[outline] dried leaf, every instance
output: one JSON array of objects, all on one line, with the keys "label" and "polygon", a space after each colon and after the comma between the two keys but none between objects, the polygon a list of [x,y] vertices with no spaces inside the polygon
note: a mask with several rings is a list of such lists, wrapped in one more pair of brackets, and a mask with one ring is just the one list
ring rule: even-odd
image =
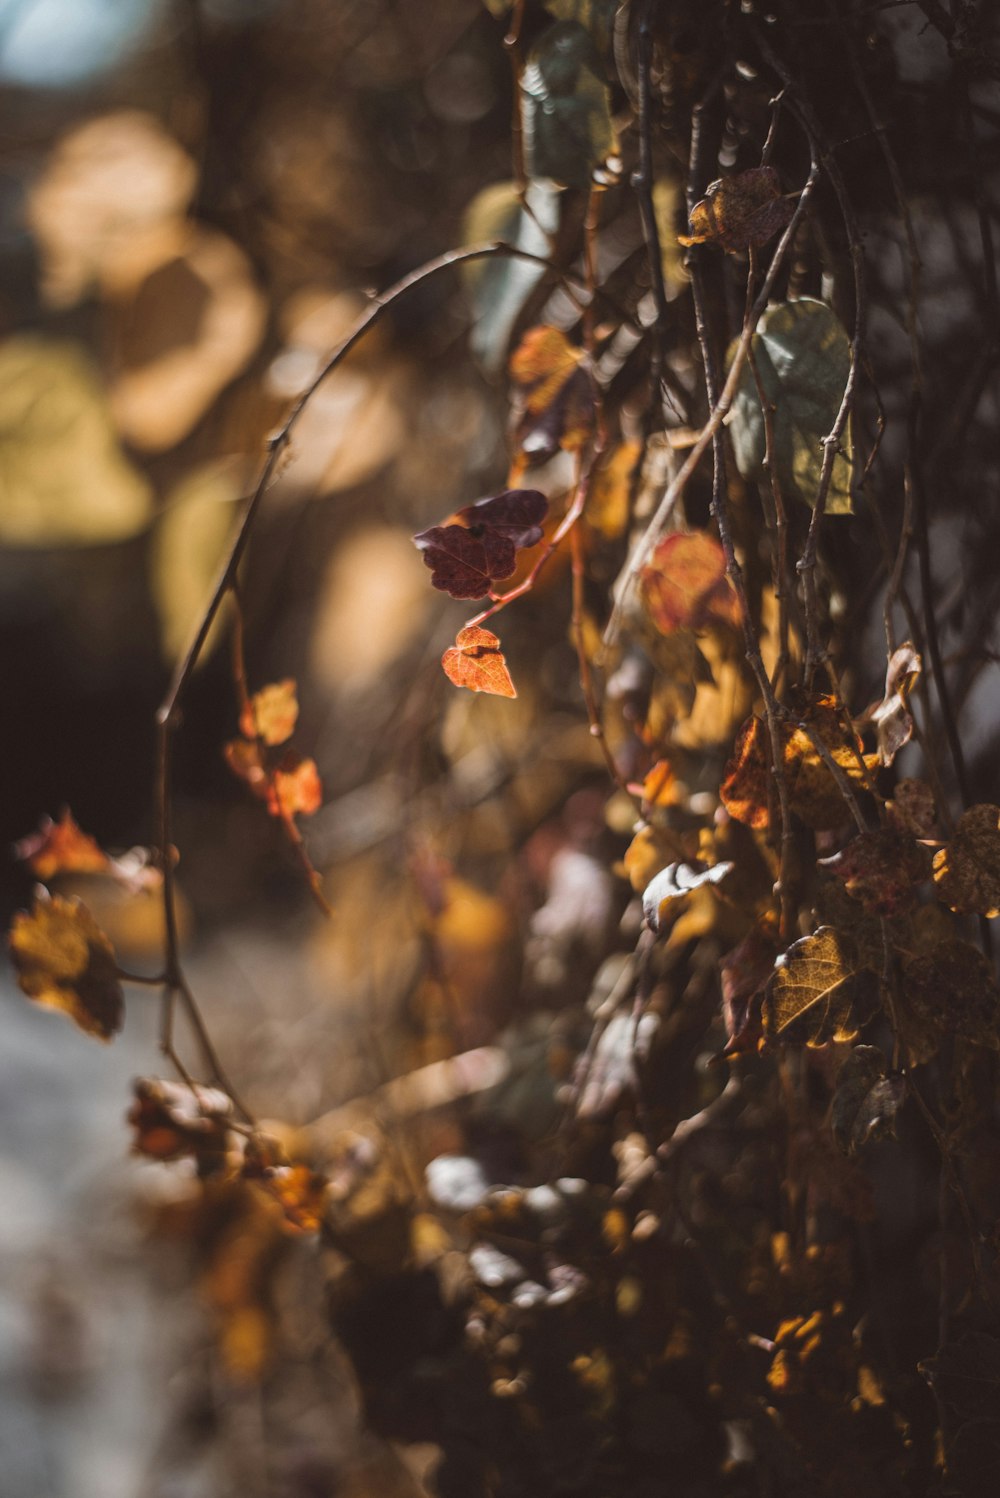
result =
[{"label": "dried leaf", "polygon": [[735,868],[731,862],[721,862],[708,869],[696,870],[685,863],[674,863],[659,872],[646,887],[642,896],[643,911],[647,924],[653,932],[661,931],[661,923],[675,902],[684,899],[700,888],[718,885]]},{"label": "dried leaf", "polygon": [[38,879],[47,882],[57,874],[72,873],[97,873],[109,871],[110,860],[93,838],[81,831],[68,808],[64,808],[59,821],[54,823],[49,817],[44,818],[38,831],[20,840],[15,846],[16,857],[26,863]]},{"label": "dried leaf", "polygon": [[890,827],[875,832],[865,833],[853,839],[842,852],[831,858],[820,860],[820,864],[842,879],[848,893],[875,915],[890,917],[898,914],[914,905],[916,887],[931,876],[931,857],[929,851],[911,836]]},{"label": "dried leaf", "polygon": [[497,581],[511,576],[515,570],[517,549],[534,546],[542,537],[542,522],[548,510],[548,501],[539,491],[514,489],[480,501],[459,511],[453,523],[432,527],[412,538],[422,553],[425,565],[432,570],[432,585],[456,598],[478,598],[486,596]]},{"label": "dried leaf", "polygon": [[35,1003],[67,1013],[84,1032],[108,1041],[123,1026],[124,1004],[113,946],[81,902],[39,894],[30,913],[20,912],[14,917],[9,938],[11,957],[20,987]]},{"label": "dried leaf", "polygon": [[763,1037],[762,1016],[762,992],[773,971],[777,951],[776,922],[769,920],[755,926],[739,944],[720,961],[720,976],[722,995],[722,1011],[727,1038],[723,1054],[730,1055],[756,1051]]},{"label": "dried leaf", "polygon": [[726,573],[725,555],[718,541],[703,532],[675,532],[658,543],[648,565],[641,570],[641,588],[644,605],[655,626],[665,635],[682,628],[700,630],[717,621],[734,625],[740,621],[736,596]]},{"label": "dried leaf", "polygon": [[793,943],[777,962],[765,996],[763,1011],[765,1035],[774,1040],[817,1047],[833,1041],[849,1041],[875,1015],[880,1003],[877,975],[862,966],[854,940],[831,927],[821,927],[814,933]]},{"label": "dried leaf", "polygon": [[794,211],[794,204],[782,195],[778,174],[772,167],[753,168],[710,184],[703,199],[694,205],[690,217],[690,236],[678,236],[680,244],[688,246],[706,242],[717,242],[726,252],[739,253],[752,247],[761,248],[789,223]]},{"label": "dried leaf", "polygon": [[1000,1051],[1000,993],[992,965],[978,948],[958,937],[937,942],[931,949],[908,954],[902,961],[902,999],[905,1011],[915,1019],[922,1030],[938,1042],[947,1032],[956,1033],[975,1043]]},{"label": "dried leaf", "polygon": [[514,698],[517,694],[503,655],[500,651],[498,637],[478,626],[467,626],[458,633],[455,646],[446,650],[442,658],[442,666],[447,676],[455,685],[473,691]]},{"label": "dried leaf", "polygon": [[926,781],[908,777],[898,782],[892,799],[885,804],[891,824],[900,831],[922,839],[934,838],[936,830],[936,812],[933,793]]},{"label": "dried leaf", "polygon": [[[825,455],[824,438],[831,432],[839,412],[850,371],[850,341],[835,314],[827,304],[808,297],[772,306],[762,317],[752,341],[754,361],[765,399],[773,407],[774,463],[783,492],[814,506]],[[738,468],[743,477],[766,484],[766,431],[756,380],[749,364],[743,369],[728,421]],[[850,489],[852,446],[849,425],[842,435],[824,507],[827,514],[853,513]]]},{"label": "dried leaf", "polygon": [[646,1057],[659,1025],[659,1016],[648,1011],[637,1020],[631,1013],[614,1014],[601,1034],[580,1081],[576,1109],[578,1117],[587,1119],[605,1117],[613,1110],[624,1094],[634,1089],[637,1081],[637,1063]]},{"label": "dried leaf", "polygon": [[240,731],[249,740],[258,738],[270,746],[280,745],[290,738],[294,730],[299,714],[295,679],[287,678],[279,682],[268,685],[256,693],[244,707],[240,719]]},{"label": "dried leaf", "polygon": [[620,444],[603,457],[593,476],[586,503],[585,516],[588,526],[609,541],[615,541],[624,534],[629,522],[632,477],[642,449],[638,442],[627,442]]},{"label": "dried leaf", "polygon": [[838,1072],[831,1108],[832,1131],[837,1144],[847,1155],[855,1155],[870,1139],[895,1136],[895,1116],[905,1096],[905,1083],[902,1077],[888,1078],[886,1058],[881,1050],[874,1046],[860,1045],[855,1047]]},{"label": "dried leaf", "polygon": [[1000,807],[989,803],[972,806],[960,818],[953,839],[934,856],[934,877],[940,898],[956,913],[965,915],[978,914],[992,919],[1000,915]]},{"label": "dried leaf", "polygon": [[643,780],[641,788],[642,809],[647,813],[659,808],[675,805],[682,799],[682,790],[670,761],[661,759],[654,764]]},{"label": "dried leaf", "polygon": [[884,698],[865,713],[865,719],[875,725],[880,764],[888,766],[892,764],[897,753],[912,738],[914,723],[907,704],[909,693],[922,670],[922,658],[908,640],[893,653],[888,662]]},{"label": "dried leaf", "polygon": [[135,1099],[126,1120],[136,1131],[133,1151],[166,1163],[189,1155],[197,1160],[200,1175],[211,1174],[221,1169],[225,1162],[229,1119],[232,1109],[231,1099],[221,1090],[196,1085],[140,1077],[133,1085]]},{"label": "dried leaf", "polygon": [[744,724],[739,733],[730,758],[726,765],[719,791],[720,798],[730,816],[755,830],[765,830],[770,824],[770,799],[774,795],[771,768],[771,745],[767,727],[762,719],[752,715]]},{"label": "dried leaf", "polygon": [[832,696],[819,696],[807,703],[801,717],[802,726],[783,730],[784,750],[784,772],[791,808],[813,830],[835,830],[851,817],[841,787],[818,747],[819,742],[849,782],[862,783],[875,767],[873,757],[863,755],[861,741],[853,731],[848,729]]},{"label": "dried leaf", "polygon": [[262,1187],[280,1206],[284,1216],[286,1230],[296,1233],[313,1233],[321,1229],[328,1205],[330,1189],[326,1177],[303,1164],[275,1166],[265,1171],[260,1179]]},{"label": "dried leaf", "polygon": [[520,450],[531,463],[545,462],[561,448],[572,453],[587,444],[593,430],[595,411],[591,374],[586,352],[570,343],[558,328],[542,325],[527,332],[510,360],[510,376],[522,393],[526,410],[517,427],[516,438]]}]

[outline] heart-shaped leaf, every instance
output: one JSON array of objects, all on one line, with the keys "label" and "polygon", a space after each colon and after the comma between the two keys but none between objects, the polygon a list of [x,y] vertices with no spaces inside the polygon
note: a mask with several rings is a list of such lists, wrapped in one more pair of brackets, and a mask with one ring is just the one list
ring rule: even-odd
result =
[{"label": "heart-shaped leaf", "polygon": [[459,632],[455,645],[446,650],[442,658],[442,666],[446,674],[455,685],[473,691],[513,698],[517,693],[507,668],[505,659],[499,649],[499,639],[490,632],[478,626],[468,626]]}]

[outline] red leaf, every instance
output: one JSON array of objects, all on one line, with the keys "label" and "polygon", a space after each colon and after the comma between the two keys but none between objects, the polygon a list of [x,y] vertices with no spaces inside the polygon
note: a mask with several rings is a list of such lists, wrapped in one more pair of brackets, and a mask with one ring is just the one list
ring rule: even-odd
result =
[{"label": "red leaf", "polygon": [[496,636],[479,626],[468,626],[459,632],[455,646],[446,650],[442,658],[442,666],[446,674],[455,685],[474,691],[513,698],[517,695]]},{"label": "red leaf", "polygon": [[515,570],[517,549],[534,545],[542,538],[541,524],[549,506],[545,496],[535,490],[509,490],[466,507],[455,517],[458,522],[433,527],[412,537],[432,572],[432,585],[456,598],[476,599],[488,595],[495,581],[510,577]]},{"label": "red leaf", "polygon": [[737,624],[739,617],[736,597],[726,573],[725,555],[719,542],[705,532],[678,532],[666,537],[656,546],[649,564],[642,570],[641,585],[644,604],[654,624],[665,636],[681,628],[700,629],[715,621]]}]

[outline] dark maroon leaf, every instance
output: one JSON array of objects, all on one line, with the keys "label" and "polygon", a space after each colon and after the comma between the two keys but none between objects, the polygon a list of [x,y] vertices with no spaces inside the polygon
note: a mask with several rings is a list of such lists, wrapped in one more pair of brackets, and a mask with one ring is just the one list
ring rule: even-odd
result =
[{"label": "dark maroon leaf", "polygon": [[543,534],[540,523],[549,507],[543,494],[533,490],[511,490],[480,501],[459,511],[457,517],[462,523],[432,527],[412,537],[432,572],[432,585],[458,599],[478,599],[487,595],[495,582],[511,576],[515,569],[517,549],[536,544]]},{"label": "dark maroon leaf", "polygon": [[506,537],[517,548],[528,548],[540,541],[543,534],[542,523],[548,511],[548,501],[540,491],[528,489],[516,489],[502,492],[498,495],[482,499],[460,510],[457,516],[473,535],[482,536],[488,531]]}]

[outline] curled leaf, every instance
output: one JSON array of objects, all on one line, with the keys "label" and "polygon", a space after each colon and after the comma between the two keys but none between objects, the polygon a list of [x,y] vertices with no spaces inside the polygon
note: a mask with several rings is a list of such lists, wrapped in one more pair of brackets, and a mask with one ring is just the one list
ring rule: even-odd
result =
[{"label": "curled leaf", "polygon": [[834,1138],[845,1154],[854,1155],[872,1138],[895,1137],[895,1116],[905,1096],[905,1084],[902,1077],[888,1077],[885,1054],[877,1047],[860,1045],[853,1049],[839,1071],[831,1106],[831,1121]]},{"label": "curled leaf", "polygon": [[291,737],[298,719],[299,709],[294,678],[287,678],[279,682],[268,685],[253,695],[244,708],[240,718],[240,731],[248,739],[260,738],[267,746],[281,745]]},{"label": "curled leaf", "polygon": [[866,716],[875,726],[880,764],[892,765],[897,753],[912,738],[914,723],[907,705],[909,693],[922,670],[921,657],[909,641],[893,652],[888,662],[883,700],[871,708]]},{"label": "curled leaf", "polygon": [[772,794],[770,741],[767,727],[762,719],[752,715],[742,726],[724,771],[719,793],[723,805],[734,819],[756,830],[766,830],[770,821],[770,801]]},{"label": "curled leaf", "polygon": [[706,869],[696,870],[687,864],[675,863],[660,871],[647,886],[642,897],[643,911],[647,924],[653,932],[660,932],[662,919],[675,902],[688,896],[698,889],[718,885],[735,868],[731,862],[723,862]]},{"label": "curled leaf", "polygon": [[665,636],[680,628],[699,630],[716,621],[736,625],[739,620],[737,599],[726,572],[726,560],[721,544],[706,532],[676,532],[658,543],[648,564],[642,570],[640,582],[644,606],[657,629]]},{"label": "curled leaf", "polygon": [[473,691],[514,698],[517,694],[503,655],[500,651],[498,637],[478,626],[467,626],[458,633],[455,646],[446,650],[442,658],[442,667],[448,677],[455,685]]},{"label": "curled leaf", "polygon": [[690,215],[690,236],[678,236],[680,244],[687,246],[714,241],[729,253],[738,253],[753,247],[760,248],[787,226],[793,216],[794,206],[782,193],[777,171],[763,165],[710,184],[703,199],[694,205]]},{"label": "curled leaf", "polygon": [[47,896],[40,892],[30,913],[20,912],[14,917],[9,938],[11,958],[21,990],[35,1003],[67,1013],[84,1032],[108,1041],[122,1026],[125,1010],[113,945],[80,901]]},{"label": "curled leaf", "polygon": [[856,945],[851,938],[831,927],[821,927],[813,934],[794,942],[778,960],[767,988],[763,1009],[764,1029],[768,1038],[816,1047],[835,1041],[850,1041],[875,1014],[879,1006],[879,985],[875,973],[862,965]]},{"label": "curled leaf", "polygon": [[570,344],[560,329],[542,324],[528,331],[510,359],[510,377],[520,389],[524,403],[524,413],[517,427],[516,438],[519,447],[530,463],[544,463],[559,450],[577,451],[587,443],[593,430],[595,415],[594,396],[588,359],[585,350]]},{"label": "curled leaf", "polygon": [[934,856],[934,876],[940,898],[957,913],[965,915],[978,914],[991,919],[1000,915],[1000,806],[984,803],[969,808],[960,818],[953,839]]},{"label": "curled leaf", "polygon": [[720,961],[720,977],[722,993],[722,1012],[727,1038],[723,1054],[730,1055],[756,1051],[762,1040],[762,991],[772,973],[777,952],[775,920],[765,918],[730,952]]}]

